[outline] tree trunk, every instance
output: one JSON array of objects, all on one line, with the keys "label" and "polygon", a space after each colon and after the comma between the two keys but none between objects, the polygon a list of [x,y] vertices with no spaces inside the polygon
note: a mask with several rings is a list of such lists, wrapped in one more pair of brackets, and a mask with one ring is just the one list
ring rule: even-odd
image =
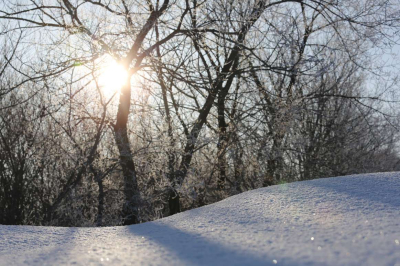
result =
[{"label": "tree trunk", "polygon": [[91,166],[91,170],[97,183],[99,192],[98,193],[98,205],[96,222],[96,226],[101,226],[103,225],[103,221],[104,203],[104,192],[103,179],[103,175],[101,175],[92,167]]},{"label": "tree trunk", "polygon": [[122,213],[125,225],[140,223],[139,210],[140,194],[135,166],[132,155],[132,153],[127,130],[127,125],[129,113],[131,96],[131,91],[130,76],[121,90],[118,109],[116,125],[114,127],[114,136],[120,155],[119,157],[124,179],[124,189],[125,201]]},{"label": "tree trunk", "polygon": [[172,215],[181,212],[180,199],[179,193],[174,189],[171,189],[169,196],[169,201],[168,199],[170,215]]},{"label": "tree trunk", "polygon": [[227,125],[225,119],[225,99],[224,95],[220,94],[218,98],[218,116],[219,138],[217,147],[218,149],[217,155],[218,159],[218,167],[219,173],[217,183],[217,188],[222,191],[225,187],[226,175],[226,157],[227,139],[227,135],[226,129],[227,131]]}]

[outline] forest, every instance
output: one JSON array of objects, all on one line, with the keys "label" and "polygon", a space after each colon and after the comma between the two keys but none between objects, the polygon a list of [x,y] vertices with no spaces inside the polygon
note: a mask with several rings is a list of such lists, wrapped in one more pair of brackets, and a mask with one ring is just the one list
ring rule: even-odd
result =
[{"label": "forest", "polygon": [[393,50],[400,43],[400,3],[396,0],[54,0],[1,0],[0,9],[0,224],[70,226],[104,226],[142,223],[213,203],[248,190],[284,183],[350,174],[393,171],[400,171],[399,136],[399,73],[396,59],[400,55]]}]

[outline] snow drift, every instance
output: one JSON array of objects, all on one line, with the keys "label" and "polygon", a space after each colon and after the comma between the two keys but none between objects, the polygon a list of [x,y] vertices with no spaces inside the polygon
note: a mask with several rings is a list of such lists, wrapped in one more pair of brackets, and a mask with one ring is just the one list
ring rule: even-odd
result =
[{"label": "snow drift", "polygon": [[91,228],[71,228],[12,226],[0,226],[0,265],[52,265],[65,264],[94,265],[100,264],[133,265],[303,265],[400,265],[400,173],[379,173],[314,180],[281,185],[255,190],[232,197],[218,203],[186,212],[153,222],[138,225],[123,227]]}]

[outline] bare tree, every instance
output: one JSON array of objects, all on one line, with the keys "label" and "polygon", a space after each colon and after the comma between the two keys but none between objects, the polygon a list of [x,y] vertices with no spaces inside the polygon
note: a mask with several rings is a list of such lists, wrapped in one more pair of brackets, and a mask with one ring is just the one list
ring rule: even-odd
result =
[{"label": "bare tree", "polygon": [[[35,223],[74,224],[74,218],[79,216],[89,224],[132,224],[179,212],[184,209],[206,204],[229,195],[253,188],[284,182],[366,170],[363,159],[388,158],[395,166],[396,119],[384,113],[383,91],[375,95],[367,93],[368,74],[378,72],[369,56],[370,50],[395,40],[394,31],[400,27],[398,16],[400,5],[394,0],[357,1],[263,0],[236,1],[160,0],[147,1],[121,0],[106,2],[98,0],[18,1],[5,0],[0,5],[0,23],[5,57],[0,60],[1,142],[3,149],[0,166],[5,189],[0,191],[1,204],[8,211],[16,213],[10,206],[27,206],[42,196]],[[102,72],[110,61],[128,73],[122,82],[115,77],[115,90],[107,95],[101,83]],[[37,192],[21,185],[23,179],[32,180],[40,175]],[[4,195],[15,191],[17,203],[8,203]],[[12,221],[28,221],[23,212]],[[358,162],[353,168],[347,164],[348,157]],[[387,134],[378,135],[376,128],[385,128]],[[22,132],[21,123],[29,124],[29,130]],[[32,143],[29,131],[38,132]],[[122,210],[119,215],[111,214],[111,209]],[[28,160],[33,153],[40,154],[35,160]],[[75,203],[79,197],[91,203]],[[116,83],[125,84],[119,89]]]}]

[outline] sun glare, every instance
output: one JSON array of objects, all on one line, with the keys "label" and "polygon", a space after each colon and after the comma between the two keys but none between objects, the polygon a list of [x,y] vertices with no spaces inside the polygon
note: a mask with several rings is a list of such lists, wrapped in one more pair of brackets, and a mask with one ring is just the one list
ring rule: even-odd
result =
[{"label": "sun glare", "polygon": [[107,60],[107,62],[104,62],[104,67],[101,69],[98,81],[98,83],[103,93],[107,96],[112,96],[121,89],[123,85],[127,82],[128,74],[124,67],[113,60]]}]

